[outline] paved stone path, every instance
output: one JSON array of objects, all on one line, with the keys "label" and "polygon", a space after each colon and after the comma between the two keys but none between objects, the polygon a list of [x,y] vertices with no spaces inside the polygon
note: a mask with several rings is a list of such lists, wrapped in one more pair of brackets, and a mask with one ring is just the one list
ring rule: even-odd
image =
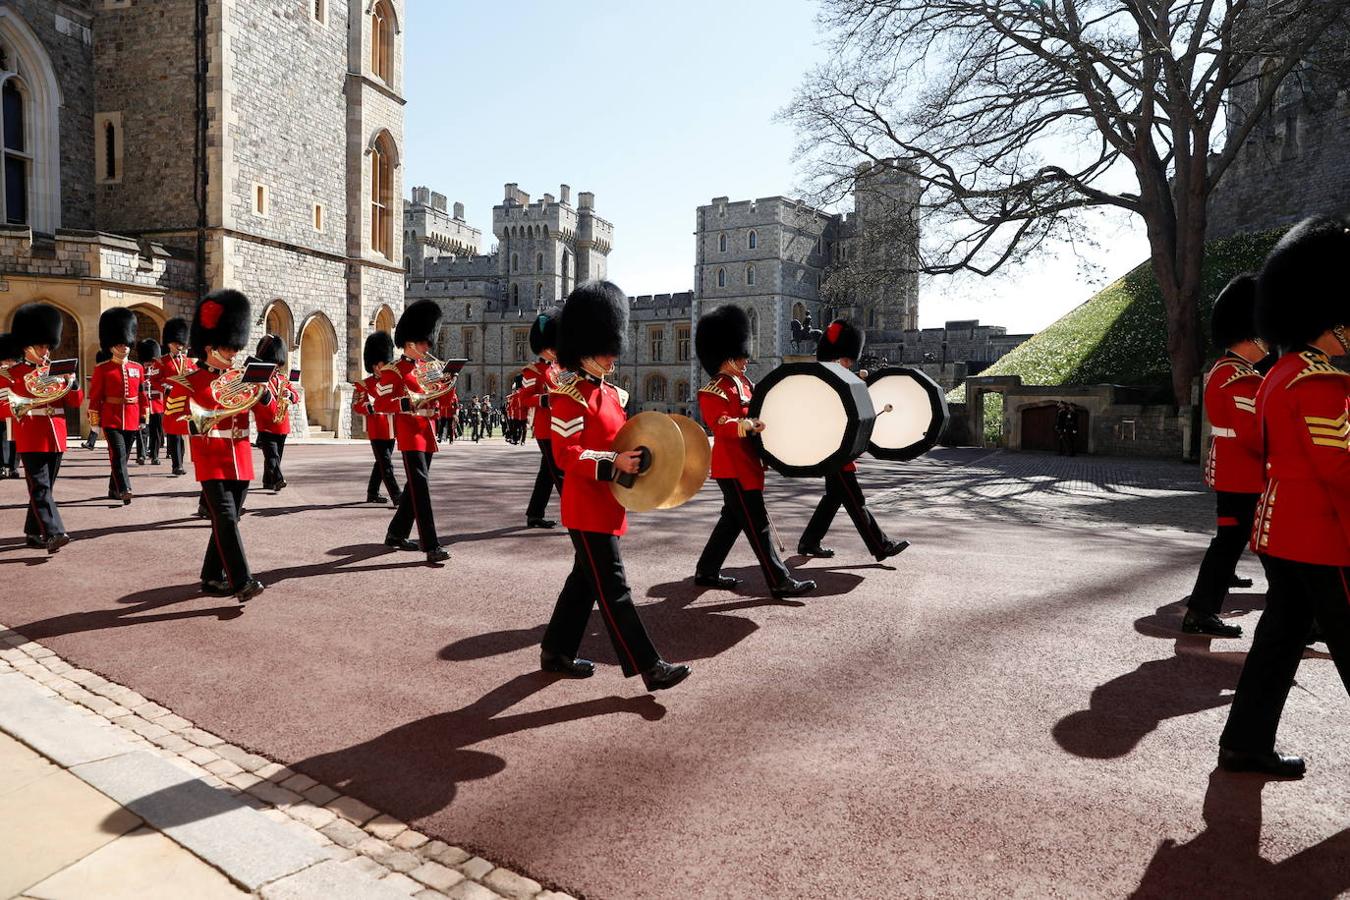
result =
[{"label": "paved stone path", "polygon": [[[569,564],[565,536],[522,527],[537,453],[496,442],[452,447],[432,467],[433,501],[453,559],[439,568],[379,545],[390,511],[360,503],[370,457],[361,445],[298,445],[287,452],[288,490],[251,493],[243,528],[252,563],[269,590],[247,606],[198,595],[194,585],[207,530],[191,516],[193,484],[136,468],[137,498],[130,508],[102,501],[107,465],[99,454],[70,453],[58,490],[75,542],[54,557],[25,549],[16,535],[24,504],[16,483],[0,483],[0,618],[35,645],[0,660],[36,674],[64,700],[107,702],[147,753],[174,755],[221,789],[318,847],[407,890],[437,890],[412,876],[429,861],[457,874],[448,892],[510,894],[527,879],[586,898],[1016,896],[1333,896],[1350,888],[1345,693],[1324,653],[1310,653],[1285,713],[1281,744],[1310,758],[1307,780],[1276,784],[1214,772],[1214,746],[1249,639],[1211,642],[1182,636],[1176,628],[1213,513],[1195,465],[944,450],[908,465],[862,462],[860,477],[885,528],[915,543],[886,567],[871,563],[842,515],[827,541],[841,551],[834,560],[790,561],[821,588],[800,602],[769,599],[747,547],[736,547],[727,571],[746,580],[739,592],[696,590],[688,576],[719,507],[711,487],[678,512],[635,515],[623,549],[643,617],[663,654],[696,670],[677,690],[652,696],[623,678],[598,622],[582,645],[600,666],[594,679],[564,682],[536,672],[538,637]],[[768,503],[785,541],[795,542],[820,486],[771,478]],[[1243,562],[1258,587],[1231,597],[1228,613],[1250,632],[1263,602],[1258,566]]]}]

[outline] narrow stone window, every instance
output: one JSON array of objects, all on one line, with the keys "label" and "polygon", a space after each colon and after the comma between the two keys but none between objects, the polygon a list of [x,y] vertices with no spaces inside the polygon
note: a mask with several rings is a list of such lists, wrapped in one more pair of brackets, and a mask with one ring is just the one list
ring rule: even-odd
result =
[{"label": "narrow stone window", "polygon": [[726,274],[725,269],[719,268],[717,271],[717,286],[721,288],[726,286]]},{"label": "narrow stone window", "polygon": [[393,84],[393,30],[394,26],[392,13],[386,1],[380,0],[375,5],[371,14],[371,67],[373,74],[387,84]]},{"label": "narrow stone window", "polygon": [[757,232],[752,229],[748,234],[748,249],[757,249]]},{"label": "narrow stone window", "polygon": [[392,258],[392,225],[393,169],[390,149],[387,144],[386,136],[382,136],[371,150],[371,246],[374,251],[388,258]]},{"label": "narrow stone window", "polygon": [[97,183],[117,183],[122,180],[123,160],[123,141],[121,112],[96,114],[94,120],[95,127],[96,179]]},{"label": "narrow stone window", "polygon": [[4,221],[8,224],[28,225],[29,175],[32,158],[28,151],[26,128],[27,108],[26,98],[19,86],[19,78],[12,77],[5,81],[0,93],[0,109],[2,113],[2,145],[4,189]]},{"label": "narrow stone window", "polygon": [[270,210],[270,192],[267,186],[259,183],[254,183],[252,192],[253,214],[262,217],[268,217]]},{"label": "narrow stone window", "polygon": [[544,257],[542,253],[538,253],[536,257],[536,271],[542,272],[544,267]]},{"label": "narrow stone window", "polygon": [[512,252],[510,259],[510,268],[513,273],[519,270],[519,263],[518,254]]},{"label": "narrow stone window", "polygon": [[324,231],[324,207],[320,204],[314,204],[313,209],[313,226],[316,231]]},{"label": "narrow stone window", "polygon": [[727,234],[720,234],[718,241],[718,248],[719,252],[726,252],[727,248]]},{"label": "narrow stone window", "polygon": [[747,266],[745,272],[745,278],[747,286],[751,286],[755,285],[755,271],[753,266]]},{"label": "narrow stone window", "polygon": [[326,24],[326,11],[327,4],[326,0],[312,0],[312,16],[315,21],[321,24]]},{"label": "narrow stone window", "polygon": [[543,300],[544,286],[542,282],[536,284],[536,300]]}]

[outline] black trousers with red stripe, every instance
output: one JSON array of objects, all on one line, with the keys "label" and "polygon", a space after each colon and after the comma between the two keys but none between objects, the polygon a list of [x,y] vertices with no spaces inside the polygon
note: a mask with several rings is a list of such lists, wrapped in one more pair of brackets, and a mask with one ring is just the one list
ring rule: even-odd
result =
[{"label": "black trousers with red stripe", "polygon": [[1187,604],[1188,609],[1200,615],[1210,615],[1219,613],[1229,588],[1238,562],[1250,538],[1260,494],[1216,492],[1216,533],[1203,558],[1196,581]]},{"label": "black trousers with red stripe", "polygon": [[888,540],[868,508],[854,471],[838,471],[825,476],[826,490],[801,537],[799,547],[810,548],[819,546],[827,533],[841,505],[845,508],[869,552],[875,556],[881,553]]},{"label": "black trousers with red stripe", "polygon": [[1303,655],[1307,637],[1314,620],[1319,624],[1344,686],[1350,693],[1350,569],[1265,557],[1268,586],[1265,609],[1259,621],[1236,688],[1227,723],[1220,738],[1220,746],[1237,751],[1260,753],[1272,752],[1282,711]]},{"label": "black trousers with red stripe", "polygon": [[719,573],[738,536],[744,532],[760,565],[767,583],[771,589],[784,585],[791,578],[788,569],[778,556],[771,537],[771,531],[762,491],[744,489],[735,478],[717,478],[717,483],[724,496],[724,503],[718,520],[696,566],[696,575],[712,577]]},{"label": "black trousers with red stripe", "polygon": [[208,480],[201,482],[202,498],[211,522],[212,534],[207,546],[201,571],[201,581],[224,581],[237,592],[252,576],[247,560],[238,526],[239,518],[249,487],[249,482],[241,480]]},{"label": "black trousers with red stripe", "polygon": [[541,453],[541,460],[535,483],[527,509],[527,519],[542,519],[555,485],[560,499],[563,485],[563,474],[557,465],[551,450],[551,440],[537,440]]},{"label": "black trousers with red stripe", "polygon": [[65,533],[65,527],[53,494],[54,484],[60,469],[63,453],[40,453],[28,452],[20,454],[29,495],[29,503],[24,530],[26,535],[35,536],[45,540],[55,535]]},{"label": "black trousers with red stripe", "polygon": [[406,482],[387,532],[388,538],[407,539],[415,522],[418,531],[420,548],[426,553],[440,546],[436,528],[429,489],[429,467],[432,457],[431,453],[420,451],[402,451]]},{"label": "black trousers with red stripe", "polygon": [[574,549],[574,564],[561,592],[541,643],[542,650],[571,659],[577,657],[593,606],[598,606],[625,676],[630,677],[650,669],[660,658],[647,633],[632,599],[620,553],[619,539],[616,535],[569,530]]},{"label": "black trousers with red stripe", "polygon": [[393,469],[392,456],[396,441],[392,439],[371,439],[370,443],[375,460],[368,482],[367,497],[368,501],[373,500],[378,494],[382,482],[389,492],[389,497],[397,500],[401,493]]},{"label": "black trousers with red stripe", "polygon": [[166,447],[171,463],[173,471],[184,471],[185,436],[177,434],[165,434]]},{"label": "black trousers with red stripe", "polygon": [[287,435],[264,432],[258,432],[255,445],[262,451],[264,461],[262,482],[264,489],[274,489],[278,483],[284,480],[284,475],[281,468]]},{"label": "black trousers with red stripe", "polygon": [[131,491],[128,462],[131,445],[136,439],[138,431],[104,428],[104,436],[109,454],[110,466],[109,494],[119,494]]}]

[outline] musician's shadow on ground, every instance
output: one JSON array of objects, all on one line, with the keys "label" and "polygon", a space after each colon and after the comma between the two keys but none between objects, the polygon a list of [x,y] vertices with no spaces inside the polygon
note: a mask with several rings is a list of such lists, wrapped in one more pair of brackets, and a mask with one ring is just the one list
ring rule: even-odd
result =
[{"label": "musician's shadow on ground", "polygon": [[1167,839],[1160,844],[1132,895],[1136,898],[1171,898],[1187,896],[1220,896],[1228,898],[1255,898],[1286,897],[1333,898],[1350,889],[1350,828],[1344,829],[1316,844],[1276,863],[1261,857],[1261,793],[1268,780],[1255,774],[1229,774],[1217,769],[1211,774],[1203,808],[1204,830],[1186,844]]},{"label": "musician's shadow on ground", "polygon": [[[714,657],[732,648],[757,630],[759,625],[747,618],[729,614],[740,610],[762,607],[801,607],[806,603],[795,599],[753,598],[741,597],[720,602],[694,602],[707,599],[704,594],[726,595],[693,585],[692,579],[655,585],[647,595],[660,598],[657,603],[640,603],[639,609],[644,624],[664,659],[675,662],[686,662]],[[510,629],[469,636],[446,646],[438,654],[439,658],[450,661],[470,661],[539,647],[546,625],[541,624],[531,628]],[[597,611],[593,610],[579,654],[600,664],[618,666],[619,662]],[[743,579],[761,577],[758,568],[723,571]]]},{"label": "musician's shadow on ground", "polygon": [[[185,517],[144,523],[89,529],[68,532],[73,541],[87,541],[110,535],[143,532],[177,530],[205,524],[203,520],[192,517]],[[28,548],[23,537],[9,542],[0,542],[0,553],[7,553],[26,549],[37,557],[46,558],[45,550],[38,548]]]},{"label": "musician's shadow on ground", "polygon": [[[1138,668],[1098,686],[1092,691],[1088,709],[1073,712],[1055,724],[1051,735],[1063,749],[1080,757],[1099,759],[1119,758],[1129,753],[1164,720],[1228,705],[1246,656],[1245,651],[1216,650],[1212,644],[1217,639],[1220,646],[1233,641],[1185,634],[1179,630],[1184,603],[1170,603],[1134,623],[1136,630],[1145,635],[1174,640],[1174,655],[1141,663]],[[1232,595],[1230,606],[1248,613],[1265,607],[1263,595]],[[1247,616],[1247,629],[1254,627],[1254,617]]]},{"label": "musician's shadow on ground", "polygon": [[[205,598],[195,583],[191,585],[178,585],[158,588],[137,593],[133,599],[123,598],[117,607],[61,615],[20,625],[11,625],[12,629],[35,641],[63,635],[158,622],[197,618],[216,618],[222,622],[241,617],[245,607],[231,598]],[[210,607],[160,611],[175,605],[198,599],[210,599],[224,604]]]},{"label": "musician's shadow on ground", "polygon": [[[515,677],[467,706],[403,724],[365,742],[291,763],[289,767],[399,818],[411,821],[447,808],[453,801],[460,783],[492,777],[505,769],[508,761],[493,753],[472,749],[473,745],[516,733],[604,715],[629,714],[650,722],[661,719],[667,710],[651,696],[598,698],[514,715],[503,715],[511,708],[555,683],[559,677],[534,671]],[[201,815],[202,804],[156,802],[156,807],[169,813],[170,821],[155,821],[158,829],[194,821]],[[137,804],[173,799],[172,793],[183,789],[180,785],[137,800]]]}]

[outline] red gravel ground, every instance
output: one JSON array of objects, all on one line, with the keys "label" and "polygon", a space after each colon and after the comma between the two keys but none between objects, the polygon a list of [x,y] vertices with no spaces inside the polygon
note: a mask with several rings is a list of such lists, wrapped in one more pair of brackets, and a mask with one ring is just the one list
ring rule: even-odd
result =
[{"label": "red gravel ground", "polygon": [[[1248,640],[1208,642],[1179,636],[1177,603],[1189,589],[1205,536],[1118,523],[1106,512],[1097,522],[934,513],[887,505],[882,524],[915,545],[887,566],[874,565],[842,515],[830,537],[840,557],[801,564],[821,590],[797,602],[769,600],[744,544],[733,553],[729,571],[748,580],[741,594],[695,589],[691,568],[717,510],[711,485],[682,510],[636,516],[623,550],[644,617],[665,656],[695,668],[685,685],[654,696],[621,675],[596,619],[584,649],[602,665],[592,680],[563,682],[537,672],[537,642],[570,561],[566,535],[521,528],[537,452],[496,443],[448,449],[431,469],[439,526],[454,556],[443,568],[380,546],[390,511],[361,504],[370,456],[360,443],[289,447],[286,492],[251,494],[244,529],[254,571],[270,588],[245,608],[195,592],[206,527],[193,517],[195,484],[149,467],[132,469],[138,499],[128,509],[105,500],[104,454],[72,450],[57,488],[75,542],[53,558],[21,546],[22,481],[0,482],[0,621],[241,745],[286,762],[434,835],[587,898],[1017,896],[1331,896],[1350,889],[1347,697],[1324,653],[1305,660],[1284,717],[1281,746],[1309,757],[1310,776],[1296,784],[1214,773],[1215,743]],[[904,467],[863,466],[864,485],[876,493],[906,478],[960,482],[971,453]],[[819,486],[771,478],[770,508],[792,550]],[[1231,601],[1250,636],[1261,602],[1260,583]]]}]

